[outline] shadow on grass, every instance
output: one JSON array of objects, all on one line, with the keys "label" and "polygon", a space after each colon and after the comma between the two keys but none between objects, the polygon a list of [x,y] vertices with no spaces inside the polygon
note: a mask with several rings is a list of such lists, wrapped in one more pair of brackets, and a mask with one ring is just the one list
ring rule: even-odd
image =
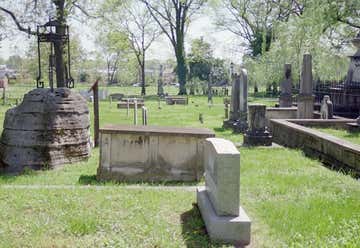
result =
[{"label": "shadow on grass", "polygon": [[23,171],[16,170],[17,168],[14,170],[11,168],[7,166],[8,167],[0,167],[0,182],[3,183],[10,183],[15,182],[17,178],[26,177],[34,177],[38,175],[38,173],[44,170],[36,170],[26,167],[23,170]]},{"label": "shadow on grass", "polygon": [[188,211],[181,214],[180,219],[182,227],[182,236],[186,243],[186,247],[192,248],[195,247],[223,247],[220,243],[211,242],[207,233],[205,225],[203,221],[199,210],[197,204],[193,203],[193,208]]},{"label": "shadow on grass", "polygon": [[125,182],[111,181],[112,180],[106,181],[97,180],[96,175],[81,175],[78,180],[78,183],[82,185],[110,185],[108,184],[115,185],[137,185],[158,186],[198,186],[201,181],[199,182],[195,181],[191,182],[173,181],[150,182],[137,181],[133,182],[129,182],[123,181]]}]

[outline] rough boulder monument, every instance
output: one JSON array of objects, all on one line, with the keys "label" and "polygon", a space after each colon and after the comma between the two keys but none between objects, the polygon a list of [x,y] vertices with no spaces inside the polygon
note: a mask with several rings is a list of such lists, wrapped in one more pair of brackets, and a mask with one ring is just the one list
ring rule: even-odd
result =
[{"label": "rough boulder monument", "polygon": [[80,94],[74,92],[67,88],[57,88],[52,91],[49,89],[39,88],[31,91],[25,95],[22,103],[18,106],[10,109],[6,112],[0,146],[2,164],[0,167],[1,171],[10,172],[21,172],[26,167],[33,169],[51,168],[65,164],[80,161],[89,157],[90,153],[90,140],[89,132],[90,128],[89,111],[86,101]]}]

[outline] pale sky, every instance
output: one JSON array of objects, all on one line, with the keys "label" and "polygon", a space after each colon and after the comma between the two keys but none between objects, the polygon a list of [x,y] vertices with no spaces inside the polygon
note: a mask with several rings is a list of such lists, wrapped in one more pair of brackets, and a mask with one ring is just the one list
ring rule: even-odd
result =
[{"label": "pale sky", "polygon": [[[216,28],[208,14],[203,14],[193,21],[190,25],[186,38],[186,42],[185,46],[188,51],[189,45],[192,39],[203,37],[205,41],[209,42],[211,44],[214,51],[214,56],[219,58],[228,59],[236,63],[241,63],[244,50],[240,47],[241,41],[234,35],[227,31],[216,30]],[[11,55],[17,54],[24,55],[28,45],[32,42],[36,42],[34,38],[29,39],[27,35],[22,34],[2,41],[0,41],[0,57],[7,59]],[[163,36],[150,47],[147,57],[149,59],[154,59],[165,60],[169,58],[174,58],[174,53],[170,44],[166,36]],[[80,37],[82,45],[87,51],[97,50],[94,41],[95,37],[91,28],[83,23],[74,22],[71,24],[71,28],[77,33],[81,34]]]}]

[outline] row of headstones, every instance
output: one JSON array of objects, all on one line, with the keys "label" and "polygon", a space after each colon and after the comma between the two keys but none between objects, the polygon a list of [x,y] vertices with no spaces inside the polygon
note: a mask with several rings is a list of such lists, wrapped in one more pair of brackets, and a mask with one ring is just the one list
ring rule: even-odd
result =
[{"label": "row of headstones", "polygon": [[[303,58],[303,62],[301,78],[300,89],[300,93],[297,100],[298,102],[298,119],[313,119],[314,99],[312,89],[313,89],[312,66],[312,58],[310,54],[305,54]],[[292,78],[291,76],[292,72],[291,68],[291,64],[285,64],[284,69],[284,80],[280,83],[281,92],[279,100],[279,105],[281,108],[292,107],[293,103],[292,92]],[[321,103],[320,113],[322,119],[329,119],[333,118],[333,105],[328,95],[325,95]]]}]

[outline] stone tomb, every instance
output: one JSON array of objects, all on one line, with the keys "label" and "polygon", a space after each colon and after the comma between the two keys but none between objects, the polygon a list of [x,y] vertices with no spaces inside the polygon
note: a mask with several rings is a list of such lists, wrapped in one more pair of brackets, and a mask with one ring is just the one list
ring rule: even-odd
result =
[{"label": "stone tomb", "polygon": [[33,169],[51,168],[68,163],[80,161],[86,159],[90,156],[90,138],[89,133],[90,125],[89,112],[86,100],[79,94],[66,88],[56,88],[52,93],[50,89],[43,89],[39,88],[31,91],[25,95],[23,101],[19,106],[10,109],[5,113],[4,127],[1,139],[1,159],[3,166],[1,171],[10,172],[21,172],[26,167]]},{"label": "stone tomb", "polygon": [[166,104],[169,105],[188,105],[188,97],[184,96],[168,96],[166,97],[165,98]]},{"label": "stone tomb", "polygon": [[204,159],[205,167],[205,187],[198,187],[197,192],[197,202],[208,233],[212,240],[224,242],[242,246],[250,244],[251,221],[240,205],[240,154],[233,143],[225,139],[213,138],[207,138],[205,145]]},{"label": "stone tomb", "polygon": [[203,152],[204,142],[206,138],[215,136],[214,132],[208,129],[202,128],[185,128],[150,126],[110,125],[100,129],[100,163],[97,174],[98,180],[107,180],[137,182],[141,181],[145,182],[168,181],[198,181],[202,176],[204,171]]}]

